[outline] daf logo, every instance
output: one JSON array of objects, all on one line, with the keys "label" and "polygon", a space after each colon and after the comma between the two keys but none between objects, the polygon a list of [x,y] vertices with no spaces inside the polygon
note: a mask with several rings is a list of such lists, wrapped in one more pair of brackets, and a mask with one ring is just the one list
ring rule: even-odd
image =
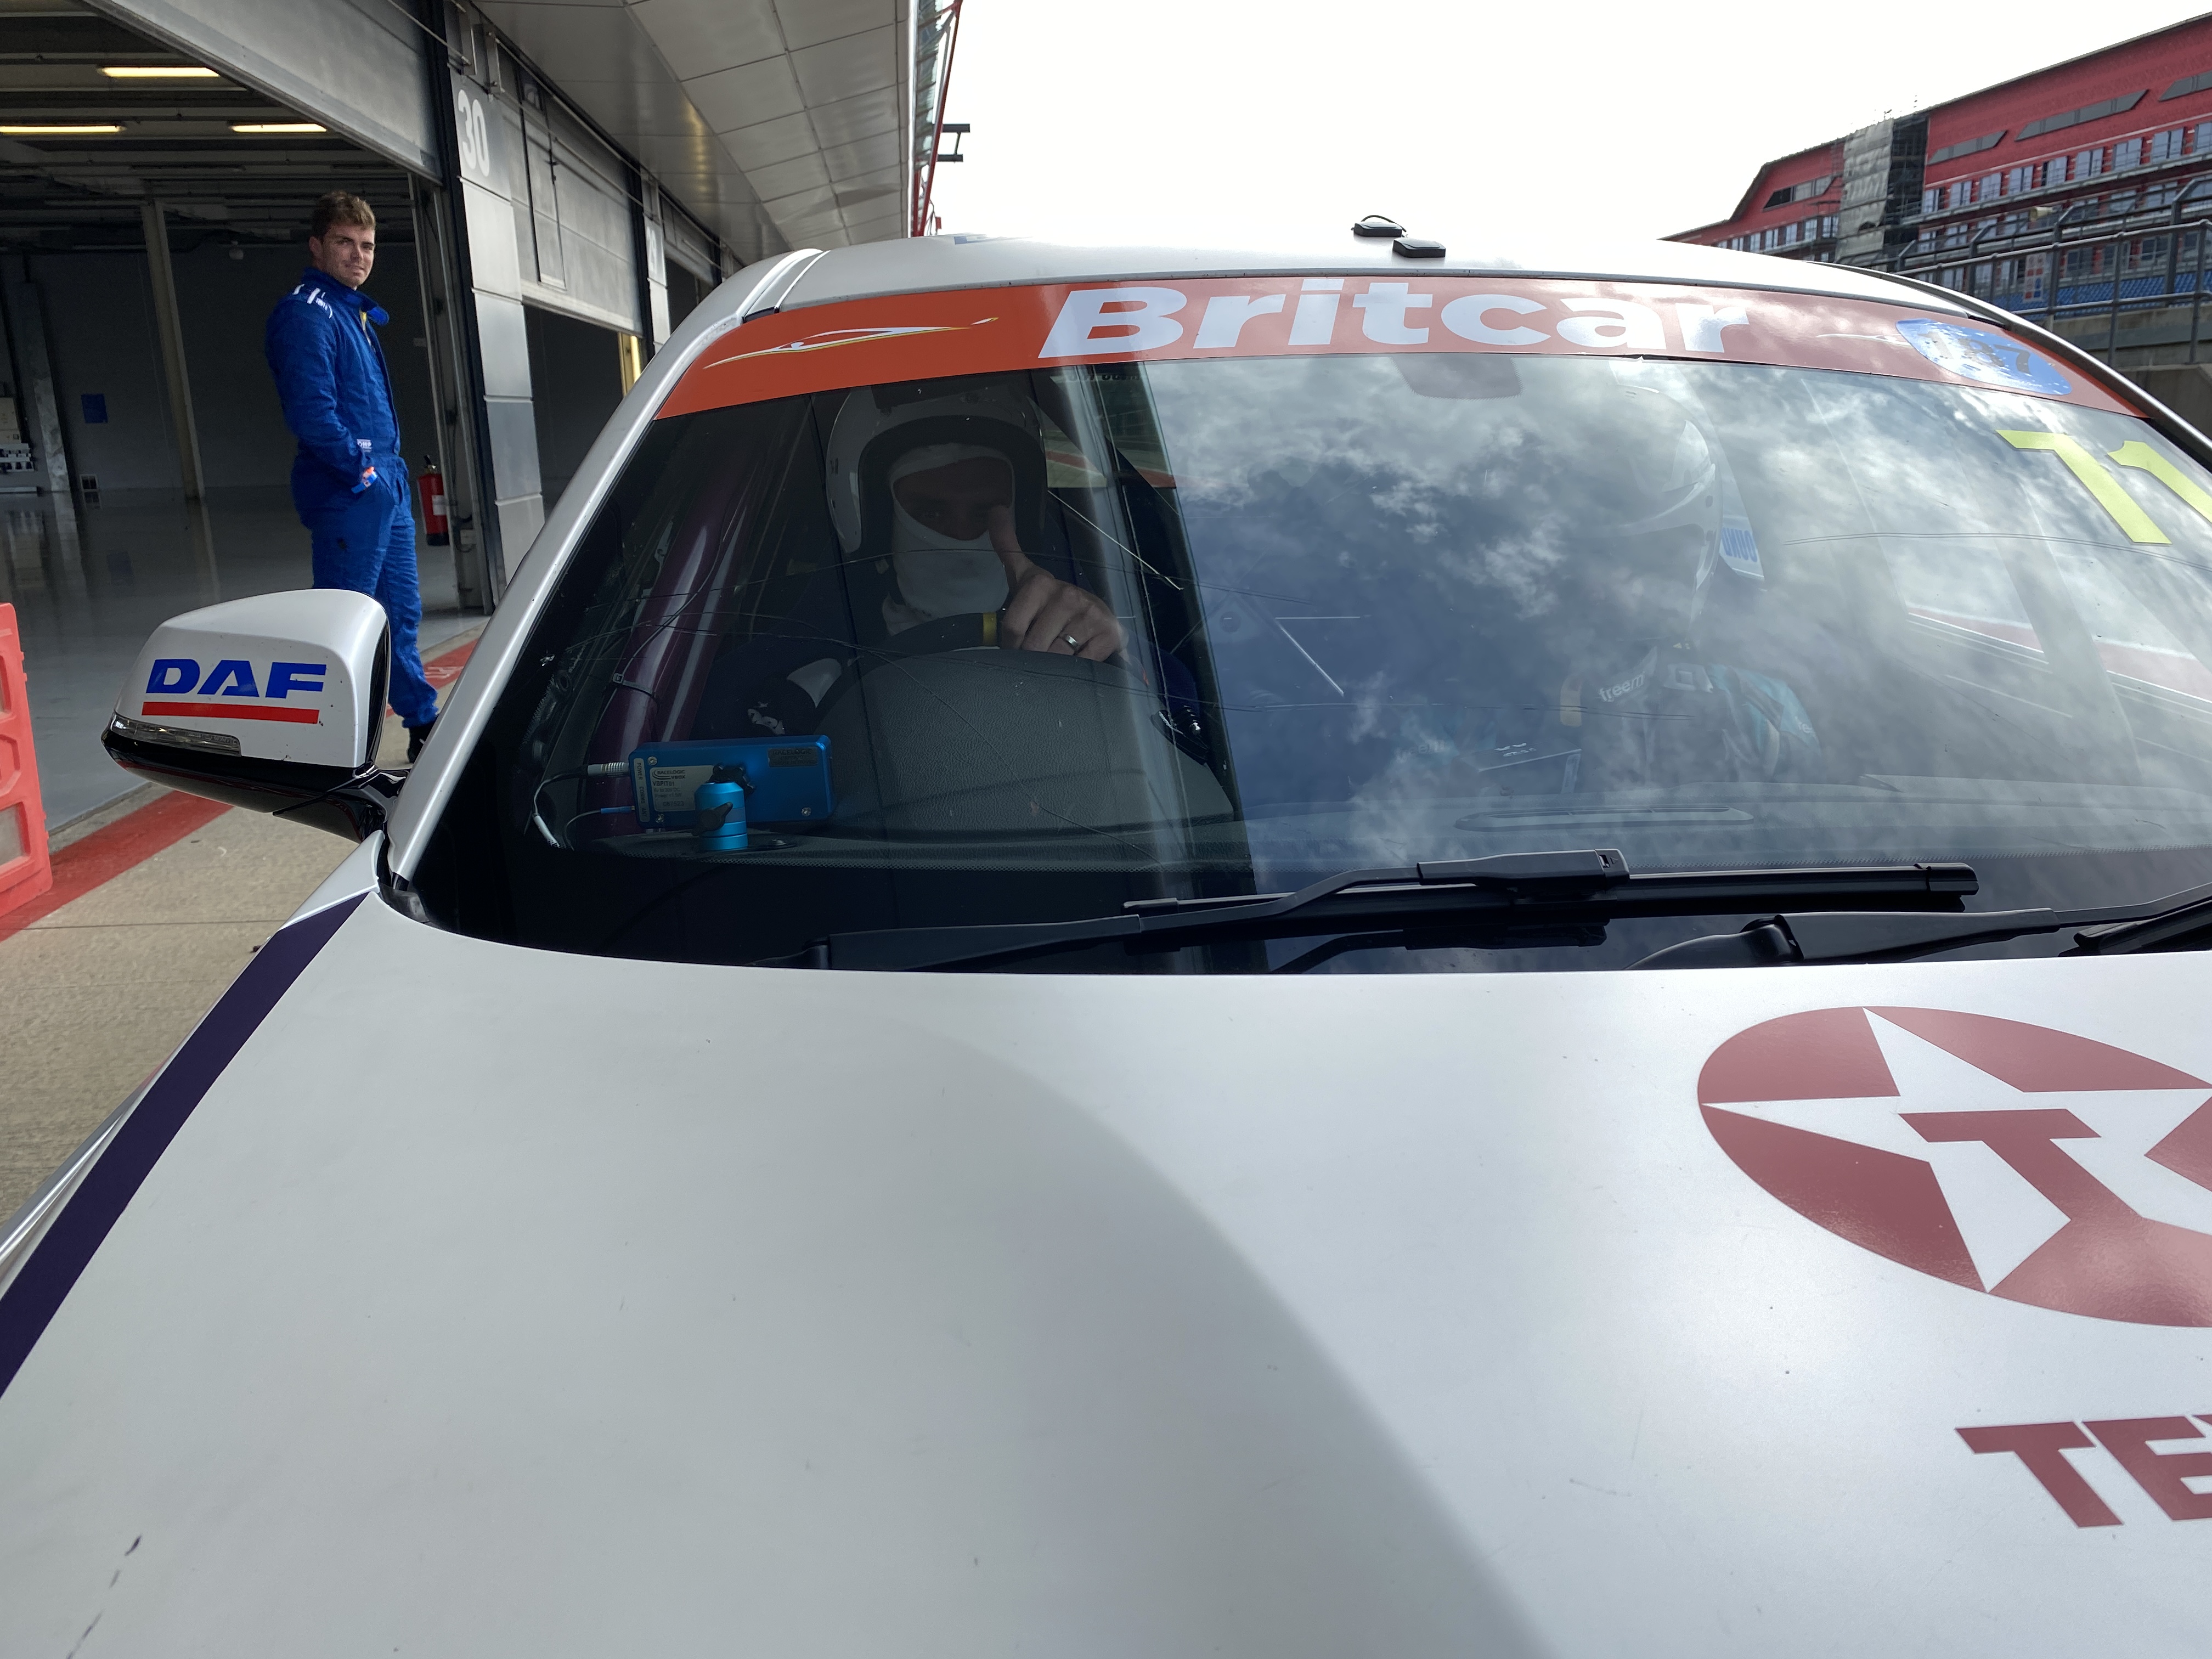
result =
[{"label": "daf logo", "polygon": [[[222,659],[205,669],[193,659],[166,658],[153,661],[140,714],[146,718],[179,717],[320,724],[319,699],[324,693],[331,665],[323,662],[273,660],[259,666],[246,659]],[[307,701],[283,706],[296,692]]]},{"label": "daf logo", "polygon": [[271,661],[258,682],[252,664],[246,659],[220,659],[203,675],[200,664],[194,659],[173,658],[155,660],[145,690],[148,696],[174,695],[219,696],[283,700],[295,691],[321,694],[329,669],[327,663]]}]

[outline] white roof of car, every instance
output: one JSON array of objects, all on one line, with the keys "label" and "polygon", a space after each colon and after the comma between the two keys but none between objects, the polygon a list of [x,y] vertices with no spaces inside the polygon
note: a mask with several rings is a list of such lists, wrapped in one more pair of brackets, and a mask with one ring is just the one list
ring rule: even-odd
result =
[{"label": "white roof of car", "polygon": [[[1507,248],[1488,238],[1416,227],[1412,233],[1444,241],[1447,252],[1442,258],[1410,258],[1396,253],[1391,239],[1356,237],[1343,232],[1249,246],[1091,246],[1019,237],[952,234],[872,243],[827,252],[808,263],[775,303],[781,310],[908,292],[1052,283],[1134,281],[1157,277],[1317,273],[1419,278],[1510,272],[1522,275],[1768,289],[1930,307],[1928,291],[1863,269],[1665,241],[1599,243]],[[746,289],[741,279],[730,285],[733,298]]]}]

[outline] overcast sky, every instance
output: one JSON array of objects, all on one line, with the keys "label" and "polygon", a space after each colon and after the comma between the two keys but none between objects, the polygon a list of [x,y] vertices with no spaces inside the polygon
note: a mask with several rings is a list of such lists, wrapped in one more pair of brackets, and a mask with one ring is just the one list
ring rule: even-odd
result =
[{"label": "overcast sky", "polygon": [[1693,5],[1405,0],[966,0],[947,116],[973,124],[963,164],[941,168],[936,204],[945,229],[1034,234],[1073,240],[1222,240],[1271,227],[1336,228],[1374,210],[1440,240],[1484,229],[1653,238],[1729,216],[1759,163],[1881,118],[1935,103],[2197,15],[2199,7],[2136,0],[1932,0],[1832,5],[1713,0]]}]

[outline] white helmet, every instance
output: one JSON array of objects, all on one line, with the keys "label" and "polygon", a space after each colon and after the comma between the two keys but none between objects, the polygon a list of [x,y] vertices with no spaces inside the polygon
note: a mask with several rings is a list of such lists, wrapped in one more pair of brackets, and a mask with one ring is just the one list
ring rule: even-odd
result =
[{"label": "white helmet", "polygon": [[883,480],[891,458],[912,447],[951,441],[979,444],[1005,452],[1017,479],[1018,495],[1036,495],[1042,483],[1042,416],[1033,402],[1012,386],[980,381],[959,390],[930,393],[925,386],[857,387],[848,394],[832,427],[826,462],[825,487],[831,520],[846,552],[858,552],[866,537],[869,519],[863,491],[869,474]]}]

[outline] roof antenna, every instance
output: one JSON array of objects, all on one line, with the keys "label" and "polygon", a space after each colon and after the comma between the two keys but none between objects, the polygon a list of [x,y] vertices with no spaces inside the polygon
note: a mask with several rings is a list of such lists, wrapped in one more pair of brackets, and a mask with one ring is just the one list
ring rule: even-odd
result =
[{"label": "roof antenna", "polygon": [[1406,234],[1405,227],[1385,216],[1371,214],[1364,217],[1350,228],[1356,237],[1369,238],[1395,238]]}]

